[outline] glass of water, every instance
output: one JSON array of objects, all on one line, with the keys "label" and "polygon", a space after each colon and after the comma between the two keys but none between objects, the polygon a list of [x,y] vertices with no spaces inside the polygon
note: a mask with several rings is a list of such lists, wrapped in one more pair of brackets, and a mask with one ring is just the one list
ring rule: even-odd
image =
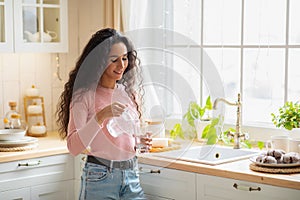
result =
[{"label": "glass of water", "polygon": [[152,145],[152,133],[148,131],[147,130],[146,124],[141,124],[141,126],[137,128],[136,132],[134,136],[135,136],[136,150],[137,153],[149,153]]}]

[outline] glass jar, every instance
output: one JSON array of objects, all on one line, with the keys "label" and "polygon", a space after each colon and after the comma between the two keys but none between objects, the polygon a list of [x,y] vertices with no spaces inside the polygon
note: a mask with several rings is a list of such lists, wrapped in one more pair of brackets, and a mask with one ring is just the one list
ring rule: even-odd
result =
[{"label": "glass jar", "polygon": [[4,128],[7,129],[20,129],[22,125],[20,117],[21,117],[19,113],[16,110],[17,103],[15,102],[9,102],[10,110],[5,114],[4,123]]}]

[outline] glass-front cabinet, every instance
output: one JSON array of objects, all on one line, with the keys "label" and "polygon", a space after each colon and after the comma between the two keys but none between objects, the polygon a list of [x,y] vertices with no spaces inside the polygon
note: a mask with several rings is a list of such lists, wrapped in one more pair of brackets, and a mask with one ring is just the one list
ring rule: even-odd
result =
[{"label": "glass-front cabinet", "polygon": [[13,50],[13,4],[12,0],[0,0],[0,52],[12,52]]},{"label": "glass-front cabinet", "polygon": [[[1,42],[6,40],[7,35],[2,36],[2,32],[6,32],[7,26],[13,24],[13,29],[7,32],[12,38],[13,44],[11,45],[14,52],[68,52],[68,27],[67,18],[68,14],[67,9],[67,0],[0,0],[0,5],[1,27],[0,36]],[[5,13],[6,9],[8,13],[12,12],[11,16],[7,16]],[[4,14],[2,14],[2,10],[4,10]],[[10,8],[10,4],[13,6]],[[3,31],[3,27],[6,29]]]},{"label": "glass-front cabinet", "polygon": [[68,24],[67,23],[67,0],[14,0],[14,11],[15,33],[15,50],[24,52],[25,51],[52,52],[65,52],[68,50],[67,39]]}]

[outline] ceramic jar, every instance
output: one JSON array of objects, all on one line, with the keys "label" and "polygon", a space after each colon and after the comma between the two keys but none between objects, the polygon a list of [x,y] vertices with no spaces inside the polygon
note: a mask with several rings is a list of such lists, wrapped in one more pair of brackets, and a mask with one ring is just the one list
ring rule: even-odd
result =
[{"label": "ceramic jar", "polygon": [[39,96],[39,89],[36,88],[35,85],[32,85],[32,87],[27,89],[26,92],[26,96],[32,97],[33,96]]}]

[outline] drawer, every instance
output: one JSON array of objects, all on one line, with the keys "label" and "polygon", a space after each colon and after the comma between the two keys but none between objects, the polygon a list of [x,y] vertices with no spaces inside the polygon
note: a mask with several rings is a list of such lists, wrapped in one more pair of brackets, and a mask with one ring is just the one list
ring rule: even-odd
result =
[{"label": "drawer", "polygon": [[207,175],[203,175],[197,174],[197,186],[198,200],[222,200],[220,199],[240,200],[242,196],[242,200],[281,200],[285,199],[294,200],[299,200],[300,195],[300,191],[298,190],[280,187],[263,184],[226,178],[218,177]]},{"label": "drawer", "polygon": [[[145,193],[150,196],[154,196],[158,199],[187,199],[191,200],[196,199],[196,174],[188,172],[171,169],[163,168],[149,165],[139,164],[140,172],[140,177],[141,185]],[[159,171],[161,173],[150,173],[151,170],[155,172]]]},{"label": "drawer", "polygon": [[16,188],[27,187],[35,185],[72,179],[74,178],[74,160],[72,156],[68,154],[63,154],[61,155],[57,155],[24,160],[2,163],[0,165],[0,191],[10,190]]}]

